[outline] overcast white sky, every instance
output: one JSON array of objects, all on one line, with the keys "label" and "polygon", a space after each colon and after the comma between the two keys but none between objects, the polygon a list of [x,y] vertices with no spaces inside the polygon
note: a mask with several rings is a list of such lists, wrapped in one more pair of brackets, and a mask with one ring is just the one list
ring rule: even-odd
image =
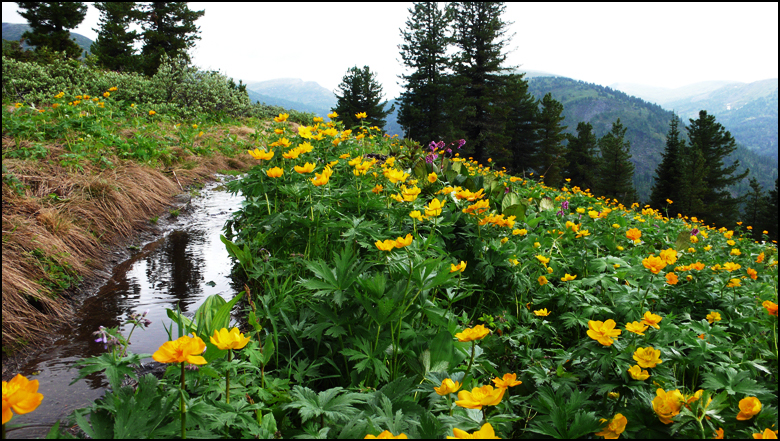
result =
[{"label": "overcast white sky", "polygon": [[[516,33],[510,45],[508,64],[531,70],[539,70],[607,86],[619,82],[674,88],[702,81],[725,80],[748,82],[778,77],[778,2],[768,3],[660,3],[656,4],[640,3],[621,4],[507,3],[504,20],[512,22],[511,31]],[[368,65],[377,75],[388,98],[396,97],[401,90],[397,76],[403,72],[397,47],[402,41],[399,30],[405,26],[411,3],[226,3],[193,3],[189,7],[194,10],[206,9],[205,15],[198,22],[202,38],[191,52],[195,64],[204,69],[218,69],[229,76],[246,81],[260,81],[278,78],[301,78],[334,90],[349,67]],[[74,31],[94,40],[100,13],[91,5],[83,23]],[[3,3],[2,22],[25,23],[15,3]]]}]

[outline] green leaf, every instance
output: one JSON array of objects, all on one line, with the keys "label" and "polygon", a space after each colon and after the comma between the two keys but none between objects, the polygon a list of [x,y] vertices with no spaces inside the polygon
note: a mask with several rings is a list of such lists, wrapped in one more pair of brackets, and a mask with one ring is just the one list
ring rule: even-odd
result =
[{"label": "green leaf", "polygon": [[507,217],[511,216],[515,216],[517,221],[524,221],[527,208],[527,205],[522,203],[509,206],[504,210],[503,209],[503,214]]}]

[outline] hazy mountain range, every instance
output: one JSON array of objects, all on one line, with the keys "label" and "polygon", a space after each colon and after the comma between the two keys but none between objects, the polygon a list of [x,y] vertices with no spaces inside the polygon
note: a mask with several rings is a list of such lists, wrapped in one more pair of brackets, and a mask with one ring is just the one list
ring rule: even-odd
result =
[{"label": "hazy mountain range", "polygon": [[[20,40],[22,34],[30,29],[29,24],[3,23],[2,24],[2,39],[11,41],[16,40]],[[70,32],[71,39],[75,41],[81,48],[89,54],[91,45],[93,41],[86,37],[78,33]],[[22,42],[22,49],[34,49],[34,46],[30,46],[26,42]]]}]

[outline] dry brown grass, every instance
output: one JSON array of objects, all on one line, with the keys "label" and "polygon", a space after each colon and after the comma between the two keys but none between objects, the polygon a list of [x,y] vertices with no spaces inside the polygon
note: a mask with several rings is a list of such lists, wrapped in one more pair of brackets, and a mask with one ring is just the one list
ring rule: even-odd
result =
[{"label": "dry brown grass", "polygon": [[[26,342],[35,342],[54,326],[70,317],[72,313],[70,302],[52,291],[50,287],[54,275],[47,273],[47,265],[58,265],[81,277],[89,277],[95,269],[104,267],[102,258],[108,253],[109,247],[147,225],[150,218],[163,212],[173,196],[181,191],[179,185],[186,186],[195,180],[205,179],[221,169],[243,169],[252,165],[250,157],[227,158],[218,154],[210,157],[185,157],[190,166],[175,165],[162,171],[128,162],[111,170],[86,169],[81,173],[42,161],[4,160],[4,165],[20,181],[27,186],[23,195],[16,195],[3,181],[2,218],[2,343],[4,348],[12,348]],[[246,131],[241,135],[246,136],[252,132]]]}]

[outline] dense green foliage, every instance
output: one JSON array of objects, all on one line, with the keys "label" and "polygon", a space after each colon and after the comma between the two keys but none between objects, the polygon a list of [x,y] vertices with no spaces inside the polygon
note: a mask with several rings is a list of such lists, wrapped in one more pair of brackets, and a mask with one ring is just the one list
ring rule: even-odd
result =
[{"label": "dense green foliage", "polygon": [[567,134],[567,140],[566,157],[567,165],[564,172],[564,176],[571,180],[571,185],[578,186],[583,189],[595,189],[597,181],[599,159],[596,155],[598,146],[597,144],[598,140],[593,132],[593,128],[590,123],[580,122],[577,126],[577,137],[571,134]]},{"label": "dense green foliage", "polygon": [[682,206],[683,197],[682,199],[683,190],[689,180],[685,178],[683,172],[687,170],[683,166],[685,145],[681,138],[678,127],[679,123],[679,119],[676,115],[670,120],[669,130],[667,134],[666,145],[663,155],[663,159],[656,169],[655,181],[649,201],[650,205],[656,207],[663,207],[669,202],[666,200],[679,201],[676,206],[668,208],[671,215],[675,215],[681,212],[678,207]]},{"label": "dense green foliage", "polygon": [[142,60],[142,71],[148,76],[154,75],[162,62],[164,56],[173,57],[180,54],[189,63],[188,50],[193,47],[200,38],[199,33],[199,28],[194,22],[205,14],[205,10],[197,11],[190,10],[186,2],[151,2],[140,7],[143,15],[141,23],[143,30],[143,46],[141,50]]},{"label": "dense green foliage", "polygon": [[141,18],[141,14],[137,7],[135,2],[96,2],[95,6],[101,13],[97,38],[92,45],[92,52],[97,58],[98,65],[109,70],[134,72],[140,68],[140,61],[133,46],[138,37],[138,32],[129,30],[130,25]]},{"label": "dense green foliage", "polygon": [[626,206],[638,201],[637,195],[633,185],[634,166],[630,159],[631,144],[625,137],[626,129],[618,118],[609,133],[599,139],[598,144],[601,155],[600,159],[596,185],[597,193],[608,198],[613,198]]},{"label": "dense green foliage", "polygon": [[562,115],[563,107],[560,102],[554,100],[550,94],[546,94],[541,101],[541,109],[538,115],[538,154],[539,170],[543,177],[545,185],[556,188],[561,186],[563,182],[562,170],[568,165],[565,154],[566,149],[562,143],[567,137],[563,132],[566,128],[562,123],[564,119]]},{"label": "dense green foliage", "polygon": [[75,58],[82,55],[81,48],[71,39],[68,30],[77,27],[83,20],[87,11],[87,6],[81,2],[16,2],[21,10],[19,14],[27,20],[31,30],[24,33],[21,37],[27,40],[30,45],[36,46],[36,50],[40,50],[45,47],[51,50],[63,52],[70,58]]}]

